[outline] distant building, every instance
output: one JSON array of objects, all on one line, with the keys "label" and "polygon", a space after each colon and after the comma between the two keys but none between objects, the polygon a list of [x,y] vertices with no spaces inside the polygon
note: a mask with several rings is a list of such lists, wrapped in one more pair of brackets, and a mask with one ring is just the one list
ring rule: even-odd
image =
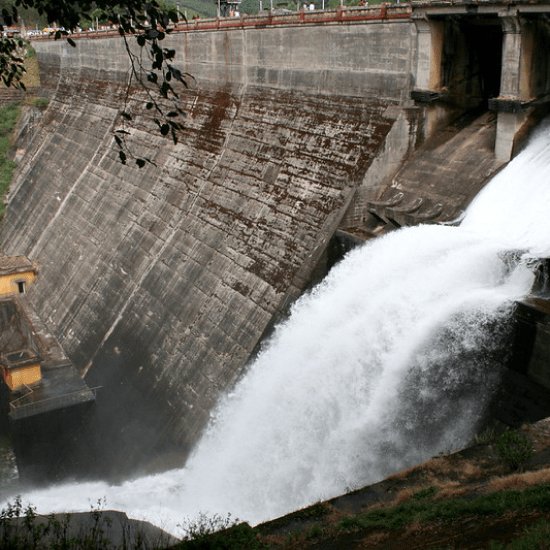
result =
[{"label": "distant building", "polygon": [[33,282],[38,272],[37,266],[30,261],[24,256],[16,256],[10,257],[4,256],[0,256],[0,296],[2,296],[19,293],[26,293],[28,289]]},{"label": "distant building", "polygon": [[238,13],[238,8],[241,3],[241,0],[214,0],[214,2],[218,7],[218,16],[224,17],[235,16],[235,13]]},{"label": "distant building", "polygon": [[3,379],[12,392],[24,386],[29,387],[41,381],[42,377],[41,370],[41,358],[34,350],[26,348],[1,354],[0,359],[0,366]]},{"label": "distant building", "polygon": [[[16,306],[10,300],[0,302],[0,370],[4,381],[12,392],[24,386],[31,386],[41,381],[41,358],[35,350],[28,346],[28,338],[23,336],[24,332],[19,326],[16,330],[12,325],[16,312]],[[0,298],[18,294],[25,294],[27,290],[32,284],[38,272],[37,267],[24,256],[0,256]]]},{"label": "distant building", "polygon": [[71,453],[83,421],[91,412],[95,403],[95,395],[78,373],[54,336],[33,308],[26,291],[33,283],[38,273],[38,267],[23,256],[11,257],[0,257],[0,372],[4,383],[0,382],[0,426],[6,426],[12,436],[20,479],[35,482],[58,479],[60,473],[71,469]]}]

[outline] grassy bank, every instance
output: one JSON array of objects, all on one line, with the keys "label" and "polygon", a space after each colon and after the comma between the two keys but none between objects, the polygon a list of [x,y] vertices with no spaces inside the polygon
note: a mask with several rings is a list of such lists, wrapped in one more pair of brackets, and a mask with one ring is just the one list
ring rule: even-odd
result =
[{"label": "grassy bank", "polygon": [[[0,198],[3,199],[9,189],[14,171],[18,164],[8,158],[8,153],[12,145],[12,133],[18,118],[22,112],[18,105],[9,105],[4,107],[0,108]],[[3,200],[0,200],[0,219],[2,219],[6,212]]]}]

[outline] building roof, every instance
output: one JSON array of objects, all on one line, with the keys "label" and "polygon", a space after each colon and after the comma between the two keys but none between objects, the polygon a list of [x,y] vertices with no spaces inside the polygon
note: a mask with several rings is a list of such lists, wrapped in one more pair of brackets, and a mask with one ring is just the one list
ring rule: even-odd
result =
[{"label": "building roof", "polygon": [[31,271],[37,272],[36,266],[25,256],[20,256],[0,256],[0,276],[26,272]]},{"label": "building roof", "polygon": [[36,364],[41,361],[40,357],[33,349],[27,348],[0,354],[0,359],[2,366],[9,370],[21,368]]}]

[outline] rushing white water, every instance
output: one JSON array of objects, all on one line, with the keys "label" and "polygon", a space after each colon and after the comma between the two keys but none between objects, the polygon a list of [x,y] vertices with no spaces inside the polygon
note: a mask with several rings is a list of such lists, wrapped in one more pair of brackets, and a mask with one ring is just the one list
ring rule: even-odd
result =
[{"label": "rushing white water", "polygon": [[473,204],[460,227],[422,226],[397,231],[353,251],[333,269],[324,282],[294,305],[290,318],[283,323],[233,393],[223,398],[207,433],[184,468],[142,478],[113,487],[101,482],[60,486],[23,495],[41,512],[83,510],[104,497],[108,508],[124,510],[132,517],[149,520],[177,534],[177,525],[200,512],[233,516],[255,523],[378,480],[399,469],[465,444],[473,434],[499,376],[498,353],[504,342],[513,301],[528,293],[534,276],[522,262],[510,269],[502,254],[517,248],[539,254],[550,249],[550,165],[550,139],[546,130],[488,186]]}]

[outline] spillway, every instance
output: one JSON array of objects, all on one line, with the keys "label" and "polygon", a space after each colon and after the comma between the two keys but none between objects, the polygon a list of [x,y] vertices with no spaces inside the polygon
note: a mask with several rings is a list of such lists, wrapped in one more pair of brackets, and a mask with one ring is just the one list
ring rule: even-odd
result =
[{"label": "spillway", "polygon": [[[105,507],[122,510],[139,519],[147,519],[178,535],[178,526],[199,513],[231,515],[254,524],[379,480],[396,471],[466,444],[479,428],[492,394],[498,385],[504,349],[515,301],[529,293],[534,277],[532,270],[537,257],[549,253],[550,227],[546,213],[550,204],[550,133],[546,124],[522,152],[478,195],[459,226],[421,226],[398,230],[350,252],[317,287],[296,301],[287,320],[279,325],[231,394],[223,396],[204,435],[185,467],[112,486],[102,483],[69,484],[26,493],[23,498],[37,507],[39,512],[89,510],[90,504],[105,499]],[[517,260],[510,263],[510,251]]]}]

